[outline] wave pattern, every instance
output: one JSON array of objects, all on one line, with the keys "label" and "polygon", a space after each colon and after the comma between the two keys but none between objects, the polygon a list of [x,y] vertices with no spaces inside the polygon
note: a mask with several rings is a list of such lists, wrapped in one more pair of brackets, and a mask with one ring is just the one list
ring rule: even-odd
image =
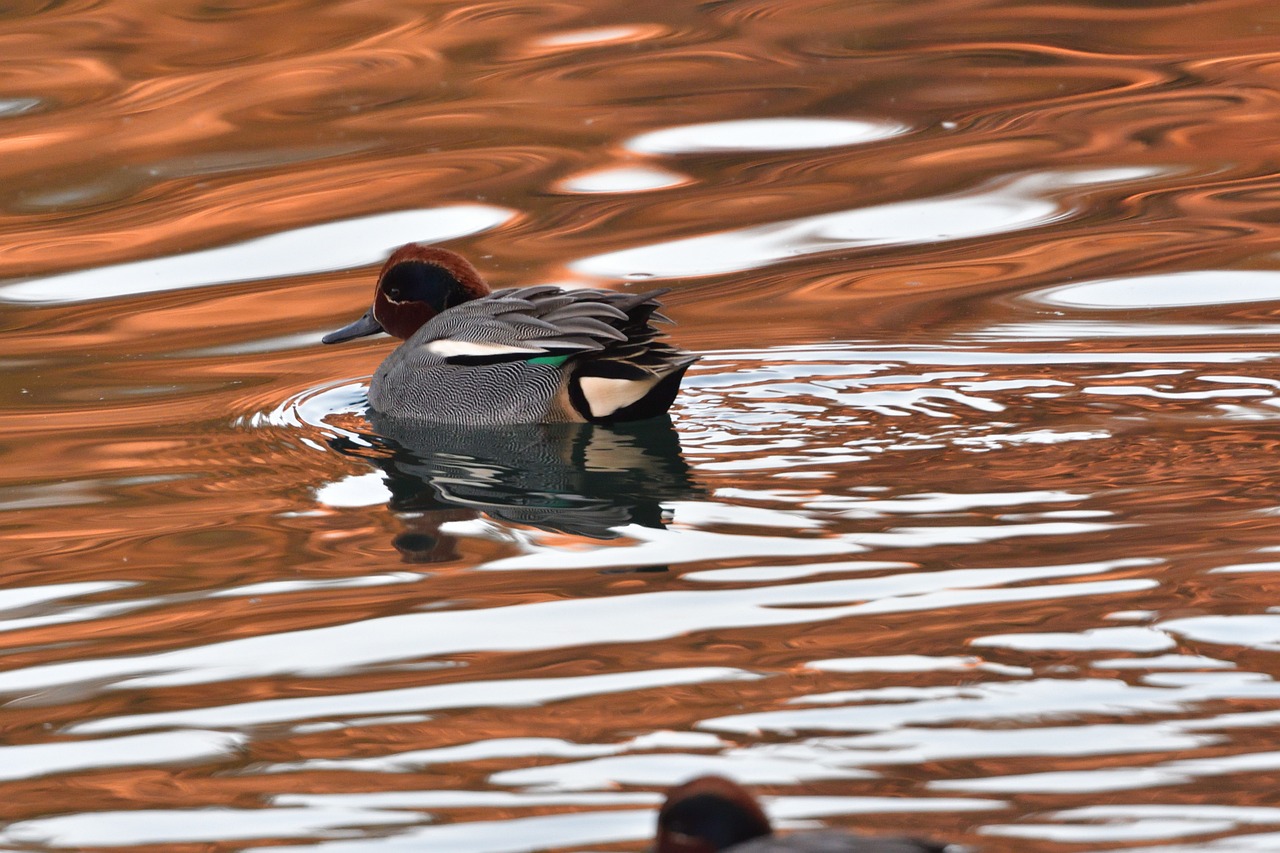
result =
[{"label": "wave pattern", "polygon": [[[1270,792],[1280,780],[1280,593],[1275,491],[1280,403],[1274,93],[1280,62],[1263,0],[1128,4],[829,3],[301,2],[56,4],[0,12],[0,525],[0,846],[15,850],[642,850],[663,786],[717,771],[760,789],[779,824],[922,832],[996,851],[1271,849],[1280,827]],[[366,301],[377,258],[409,237],[451,241],[500,286],[546,281],[611,287],[661,277],[680,344],[702,353],[668,422],[638,428],[382,433],[365,415],[365,384],[387,343],[319,348],[318,337]]]}]

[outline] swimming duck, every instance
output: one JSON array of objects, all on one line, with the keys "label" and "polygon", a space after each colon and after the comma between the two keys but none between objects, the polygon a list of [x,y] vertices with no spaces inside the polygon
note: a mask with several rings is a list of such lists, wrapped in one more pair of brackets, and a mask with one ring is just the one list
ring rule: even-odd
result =
[{"label": "swimming duck", "polygon": [[716,853],[723,850],[732,853],[945,853],[947,847],[909,838],[869,837],[834,831],[803,832],[775,837],[769,821],[758,802],[741,786],[723,777],[708,774],[671,789],[659,813],[657,835],[652,853]]},{"label": "swimming duck", "polygon": [[664,413],[672,403],[684,374],[697,357],[662,341],[653,322],[671,322],[658,311],[664,290],[635,294],[592,289],[564,289],[551,284],[492,291],[468,260],[448,249],[408,243],[393,252],[380,271],[371,308],[363,317],[321,339],[330,344],[384,331],[405,341],[379,366],[370,383],[369,402],[374,411],[396,419],[481,426],[514,423],[559,422],[607,423],[640,420]]}]

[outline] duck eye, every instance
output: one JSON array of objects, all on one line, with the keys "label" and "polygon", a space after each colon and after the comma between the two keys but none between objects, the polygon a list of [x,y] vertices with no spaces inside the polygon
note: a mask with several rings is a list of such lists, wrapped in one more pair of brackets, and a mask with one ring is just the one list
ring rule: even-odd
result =
[{"label": "duck eye", "polygon": [[397,264],[383,274],[379,282],[380,295],[393,303],[401,304],[422,303],[437,312],[444,310],[442,304],[457,286],[457,281],[448,271],[436,265],[414,260]]}]

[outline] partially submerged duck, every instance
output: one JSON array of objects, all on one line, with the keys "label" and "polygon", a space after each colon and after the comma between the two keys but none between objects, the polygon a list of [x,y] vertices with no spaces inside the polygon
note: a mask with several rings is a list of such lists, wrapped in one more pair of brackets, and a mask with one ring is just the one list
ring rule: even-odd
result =
[{"label": "partially submerged duck", "polygon": [[640,420],[664,413],[672,403],[683,376],[697,356],[662,341],[654,322],[671,322],[659,312],[661,290],[637,294],[591,289],[568,289],[546,285],[491,291],[479,273],[460,254],[441,248],[408,243],[391,254],[379,274],[372,306],[361,319],[321,339],[330,344],[384,331],[405,341],[377,368],[370,385],[369,403],[376,412],[397,419],[469,425],[552,422],[607,423]]},{"label": "partially submerged duck", "polygon": [[659,813],[657,833],[652,853],[717,853],[724,850],[733,853],[944,853],[948,847],[910,838],[861,836],[837,831],[800,832],[780,836],[774,835],[770,822],[755,798],[738,784],[720,776],[707,775],[671,789]]}]

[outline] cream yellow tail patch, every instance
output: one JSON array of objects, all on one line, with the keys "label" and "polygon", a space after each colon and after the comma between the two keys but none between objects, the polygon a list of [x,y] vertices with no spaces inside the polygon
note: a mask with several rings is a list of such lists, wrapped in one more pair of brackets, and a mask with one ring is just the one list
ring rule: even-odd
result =
[{"label": "cream yellow tail patch", "polygon": [[592,417],[599,418],[607,417],[643,399],[661,379],[657,376],[641,380],[587,376],[579,378],[579,386],[591,412]]}]

